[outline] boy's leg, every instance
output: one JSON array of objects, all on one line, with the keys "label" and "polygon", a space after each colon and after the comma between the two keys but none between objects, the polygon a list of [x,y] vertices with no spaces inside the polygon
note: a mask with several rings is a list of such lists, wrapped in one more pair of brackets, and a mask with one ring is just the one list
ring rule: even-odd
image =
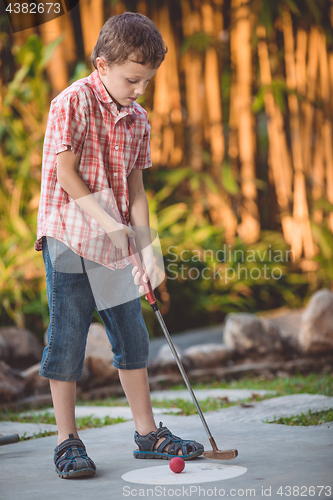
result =
[{"label": "boy's leg", "polygon": [[[144,436],[153,431],[157,431],[152,409],[150,395],[149,383],[148,379],[147,368],[141,368],[143,369],[127,370],[118,369],[119,376],[122,386],[131,409],[136,430],[140,435]],[[155,449],[166,439],[161,437],[155,444]],[[181,450],[179,450],[178,455],[182,454]],[[168,447],[164,450],[167,451]]]},{"label": "boy's leg", "polygon": [[76,381],[62,381],[49,379],[55,415],[58,431],[58,436],[57,445],[58,445],[68,438],[68,434],[72,434],[78,439],[78,434],[75,421],[76,384]]},{"label": "boy's leg", "polygon": [[[118,369],[119,377],[124,391],[130,406],[136,430],[135,441],[140,442],[140,449],[153,441],[155,454],[153,458],[163,458],[171,447],[171,455],[176,453],[191,458],[197,456],[203,452],[203,446],[194,441],[182,440],[173,434],[165,427],[161,426],[157,429],[154,419],[151,403],[147,367],[149,359],[149,335],[142,314],[140,299],[138,295],[137,298],[107,309],[97,310],[105,326],[107,334],[111,344],[114,355],[113,363]],[[128,288],[133,287],[133,279],[130,266],[119,273],[123,290],[125,282]],[[157,452],[157,448],[165,441],[167,442],[162,451]],[[144,437],[151,433],[159,432],[158,437],[153,435],[146,438]],[[140,458],[152,458],[144,455],[144,449]],[[118,293],[119,287],[115,285],[114,290]],[[116,276],[117,270],[112,276]],[[133,455],[137,458],[140,455]]]},{"label": "boy's leg", "polygon": [[152,431],[156,431],[157,430],[153,415],[150,396],[147,369],[142,367],[141,369],[131,370],[118,369],[119,378],[132,412],[136,431],[141,435],[145,435]]}]

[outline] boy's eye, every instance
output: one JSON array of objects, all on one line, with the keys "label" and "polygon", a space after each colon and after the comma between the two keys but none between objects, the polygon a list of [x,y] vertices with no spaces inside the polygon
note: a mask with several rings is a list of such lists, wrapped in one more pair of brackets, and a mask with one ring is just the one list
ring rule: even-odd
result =
[{"label": "boy's eye", "polygon": [[133,81],[128,79],[128,80],[130,84],[134,84],[137,83],[137,80]]}]

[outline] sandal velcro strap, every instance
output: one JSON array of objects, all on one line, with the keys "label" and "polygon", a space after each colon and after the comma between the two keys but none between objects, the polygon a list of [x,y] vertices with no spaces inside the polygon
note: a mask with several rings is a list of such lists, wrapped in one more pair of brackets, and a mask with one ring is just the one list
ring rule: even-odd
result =
[{"label": "sandal velcro strap", "polygon": [[54,461],[56,468],[56,470],[61,477],[65,478],[84,475],[92,475],[95,473],[96,467],[93,461],[87,456],[86,449],[82,441],[78,438],[74,438],[74,434],[69,434],[69,438],[64,441],[57,446],[54,451]]},{"label": "sandal velcro strap", "polygon": [[64,452],[65,452],[71,447],[77,447],[85,451],[86,451],[85,445],[83,443],[80,438],[69,438],[64,441],[56,447],[54,451],[57,456],[58,457],[62,456]]}]

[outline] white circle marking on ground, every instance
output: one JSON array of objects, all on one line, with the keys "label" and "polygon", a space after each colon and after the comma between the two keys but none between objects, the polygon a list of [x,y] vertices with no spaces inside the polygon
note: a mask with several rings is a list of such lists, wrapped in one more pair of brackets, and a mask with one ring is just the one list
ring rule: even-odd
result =
[{"label": "white circle marking on ground", "polygon": [[204,463],[190,464],[186,463],[185,468],[181,473],[174,473],[170,470],[169,465],[157,466],[137,469],[126,473],[121,476],[124,481],[133,483],[157,485],[178,484],[189,484],[211,482],[225,480],[239,476],[247,472],[247,468],[245,467],[202,462]]}]

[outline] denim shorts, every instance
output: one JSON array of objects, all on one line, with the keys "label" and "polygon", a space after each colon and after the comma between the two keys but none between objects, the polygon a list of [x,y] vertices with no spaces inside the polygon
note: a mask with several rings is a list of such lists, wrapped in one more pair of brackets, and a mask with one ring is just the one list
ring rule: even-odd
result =
[{"label": "denim shorts", "polygon": [[[65,270],[58,265],[59,259],[51,259],[47,238],[43,237],[42,248],[46,274],[46,285],[50,316],[50,321],[47,333],[48,345],[44,348],[39,375],[47,378],[64,381],[73,381],[78,380],[82,377],[82,373],[88,332],[95,309],[103,321],[110,344],[110,348],[114,354],[113,365],[120,369],[137,369],[147,367],[149,355],[149,335],[142,315],[141,304],[138,289],[131,274],[132,265],[128,265],[123,269],[117,269],[109,273],[122,273],[121,287],[126,290],[133,289],[133,299],[108,308],[96,307],[96,296],[93,292],[89,278],[89,268],[96,268],[96,264],[86,260],[69,250],[72,260],[71,268]],[[114,289],[115,295],[122,296],[122,290]],[[104,271],[104,276],[106,268],[99,266]],[[106,290],[110,290],[109,282]],[[61,268],[60,272],[57,267]]]}]

